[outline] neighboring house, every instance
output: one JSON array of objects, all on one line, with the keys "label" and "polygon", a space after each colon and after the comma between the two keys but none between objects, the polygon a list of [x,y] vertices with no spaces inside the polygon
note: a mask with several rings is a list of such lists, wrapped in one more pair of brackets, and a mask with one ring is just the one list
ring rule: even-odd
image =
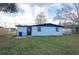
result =
[{"label": "neighboring house", "polygon": [[78,33],[79,35],[79,25],[76,25],[74,28],[74,33]]},{"label": "neighboring house", "polygon": [[16,28],[5,28],[10,32],[16,31]]},{"label": "neighboring house", "polygon": [[33,36],[62,36],[63,34],[63,26],[52,24],[49,23],[45,24],[33,25],[29,26],[25,25],[16,25],[17,29],[17,36],[20,37]]},{"label": "neighboring house", "polygon": [[72,34],[79,33],[79,26],[75,25],[67,25],[66,27],[65,25],[63,31],[65,35],[70,34]]},{"label": "neighboring house", "polygon": [[64,28],[63,30],[63,34],[68,35],[73,33],[72,30],[72,28]]}]

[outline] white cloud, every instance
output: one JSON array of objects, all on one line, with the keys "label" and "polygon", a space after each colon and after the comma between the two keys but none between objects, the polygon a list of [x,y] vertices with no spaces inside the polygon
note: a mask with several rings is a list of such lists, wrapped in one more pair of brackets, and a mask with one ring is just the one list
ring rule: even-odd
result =
[{"label": "white cloud", "polygon": [[36,15],[38,15],[42,10],[45,14],[47,19],[49,19],[46,21],[51,23],[52,22],[52,18],[51,20],[50,17],[48,14],[48,10],[49,6],[52,6],[50,5],[46,5],[42,6],[36,5],[33,6],[29,4],[20,4],[22,3],[16,5],[21,9],[20,11],[22,12],[20,12],[15,16],[17,17],[8,16],[5,14],[4,13],[0,13],[0,25],[3,24],[5,25],[6,22],[7,26],[7,27],[11,27],[12,25],[19,24],[35,24],[34,21],[36,17]]}]

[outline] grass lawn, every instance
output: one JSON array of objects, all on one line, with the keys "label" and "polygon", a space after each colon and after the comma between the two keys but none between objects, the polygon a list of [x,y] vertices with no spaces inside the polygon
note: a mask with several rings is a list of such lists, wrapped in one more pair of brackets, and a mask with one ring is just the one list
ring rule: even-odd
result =
[{"label": "grass lawn", "polygon": [[30,55],[67,55],[76,54],[74,55],[79,54],[79,34],[75,34],[73,35],[69,35],[58,37],[51,37],[53,36],[47,37],[34,37],[30,38],[30,37],[23,39],[19,39],[15,37],[10,36],[8,37],[0,37],[0,54],[3,55],[4,54],[5,55],[9,54],[7,55],[12,54],[12,55],[15,54],[21,54],[25,55],[23,54]]}]

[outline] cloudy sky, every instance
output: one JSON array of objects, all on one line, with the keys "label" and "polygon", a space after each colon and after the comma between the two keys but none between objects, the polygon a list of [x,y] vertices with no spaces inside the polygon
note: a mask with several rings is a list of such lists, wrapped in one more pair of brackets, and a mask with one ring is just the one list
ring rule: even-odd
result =
[{"label": "cloudy sky", "polygon": [[47,20],[47,23],[56,23],[57,25],[57,22],[54,22],[53,19],[53,17],[57,14],[55,13],[57,8],[60,8],[60,4],[52,3],[30,3],[32,4],[26,3],[17,3],[17,7],[20,9],[18,13],[14,14],[10,14],[2,12],[0,12],[0,25],[3,26],[11,27],[15,25],[16,24],[23,24],[23,25],[27,24],[28,25],[35,24],[34,19],[35,21],[36,15],[38,15],[40,12],[44,12],[45,15]]}]

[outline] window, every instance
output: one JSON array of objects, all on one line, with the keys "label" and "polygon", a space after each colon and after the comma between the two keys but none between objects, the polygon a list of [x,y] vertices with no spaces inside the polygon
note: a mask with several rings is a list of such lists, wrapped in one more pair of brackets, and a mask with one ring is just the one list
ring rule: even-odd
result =
[{"label": "window", "polygon": [[41,27],[38,27],[38,32],[41,32]]},{"label": "window", "polygon": [[57,28],[56,26],[56,32],[60,31],[59,30],[58,26]]},{"label": "window", "polygon": [[76,32],[78,32],[79,34],[79,27],[76,27]]}]

